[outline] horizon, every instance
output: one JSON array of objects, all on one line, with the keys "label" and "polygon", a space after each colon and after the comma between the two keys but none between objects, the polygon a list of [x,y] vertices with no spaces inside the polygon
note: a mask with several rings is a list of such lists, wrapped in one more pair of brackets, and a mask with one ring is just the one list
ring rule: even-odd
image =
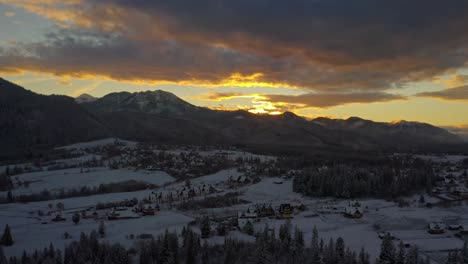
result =
[{"label": "horizon", "polygon": [[[223,2],[213,7],[207,0],[194,7],[190,0],[167,4],[117,1],[96,2],[91,0],[47,1],[19,1],[1,0],[0,5],[0,27],[5,34],[0,35],[0,74],[5,78],[39,94],[59,94],[75,97],[83,93],[98,97],[114,92],[132,92],[158,89],[170,92],[195,105],[216,109],[232,110],[241,109],[260,114],[277,114],[289,111],[308,118],[325,117],[344,119],[353,116],[380,122],[390,122],[394,120],[408,120],[461,129],[468,129],[468,55],[465,34],[454,34],[464,29],[466,4],[425,1],[422,7],[417,3],[383,3],[377,7],[366,1],[361,3],[327,2],[266,3],[262,4]],[[252,15],[252,24],[242,23],[243,13]],[[193,8],[194,14],[185,13],[186,8]],[[440,10],[448,12],[446,16],[439,15]],[[441,40],[433,41],[434,36]]]}]

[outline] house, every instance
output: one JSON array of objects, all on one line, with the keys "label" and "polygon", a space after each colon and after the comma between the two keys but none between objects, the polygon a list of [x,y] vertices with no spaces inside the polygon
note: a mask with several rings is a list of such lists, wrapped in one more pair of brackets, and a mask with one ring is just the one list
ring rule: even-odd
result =
[{"label": "house", "polygon": [[345,207],[344,211],[344,215],[345,217],[357,219],[362,217],[364,212],[364,211],[360,203],[356,201],[352,201]]},{"label": "house", "polygon": [[249,209],[246,210],[248,211],[242,212],[238,212],[238,226],[241,230],[249,221],[252,224],[258,221],[258,214],[255,212]]},{"label": "house", "polygon": [[278,211],[279,213],[279,217],[283,219],[288,219],[293,218],[292,213],[293,215],[293,207],[289,204],[281,204]]},{"label": "house", "polygon": [[428,232],[431,234],[441,234],[445,233],[445,229],[446,227],[444,223],[440,222],[430,222],[428,226]]},{"label": "house", "polygon": [[262,205],[258,204],[257,203],[255,211],[258,215],[260,217],[271,217],[275,215],[275,212],[270,203],[268,206],[265,204]]},{"label": "house", "polygon": [[453,225],[449,225],[448,228],[449,230],[454,231],[460,230],[462,226],[457,224]]},{"label": "house", "polygon": [[137,214],[133,212],[126,210],[128,211],[119,211],[117,214],[117,211],[113,210],[108,216],[108,220],[116,220],[133,219],[139,218],[141,217]]},{"label": "house", "polygon": [[468,188],[467,188],[463,186],[457,186],[454,191],[453,193],[462,198],[468,198]]},{"label": "house", "polygon": [[463,224],[465,225],[461,225],[460,229],[458,230],[460,230],[460,234],[464,235],[468,235],[468,224]]},{"label": "house", "polygon": [[455,192],[456,190],[459,185],[455,180],[456,179],[450,178],[446,178],[445,183],[446,190],[449,192]]},{"label": "house", "polygon": [[59,214],[58,214],[50,221],[57,222],[66,221],[66,218],[63,217]]}]

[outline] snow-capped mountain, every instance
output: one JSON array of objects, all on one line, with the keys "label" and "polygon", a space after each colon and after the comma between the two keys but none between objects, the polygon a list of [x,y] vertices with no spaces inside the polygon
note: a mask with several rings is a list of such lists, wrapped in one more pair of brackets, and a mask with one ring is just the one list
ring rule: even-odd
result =
[{"label": "snow-capped mountain", "polygon": [[92,102],[98,99],[99,98],[97,98],[85,93],[84,93],[79,96],[75,98],[75,101],[80,104],[81,103]]},{"label": "snow-capped mountain", "polygon": [[136,93],[122,92],[109,94],[99,99],[85,105],[85,107],[95,110],[105,112],[119,112],[123,111],[128,112],[135,112],[153,114],[183,114],[189,111],[195,111],[199,108],[183,100],[171,93],[160,90],[155,91],[135,92]]},{"label": "snow-capped mountain", "polygon": [[33,147],[50,147],[62,144],[113,136],[125,139],[180,144],[239,145],[260,148],[298,150],[306,151],[320,149],[329,151],[346,150],[367,150],[400,151],[431,148],[439,150],[448,145],[450,149],[463,146],[460,138],[444,129],[423,123],[400,121],[391,123],[375,122],[356,117],[344,120],[340,119],[318,118],[310,121],[293,113],[288,112],[275,116],[253,114],[246,111],[218,111],[193,105],[168,92],[163,91],[129,92],[112,93],[90,102],[90,96],[82,96],[89,101],[78,104],[74,98],[63,96],[51,96],[39,95],[6,81],[0,79],[0,99],[0,113],[7,113],[0,116],[0,142],[9,147],[0,149],[0,156],[4,150],[19,151]]}]

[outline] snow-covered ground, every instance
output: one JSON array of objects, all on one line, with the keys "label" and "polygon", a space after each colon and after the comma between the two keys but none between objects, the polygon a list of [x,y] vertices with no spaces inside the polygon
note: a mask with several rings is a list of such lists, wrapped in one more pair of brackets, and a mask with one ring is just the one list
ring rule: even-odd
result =
[{"label": "snow-covered ground", "polygon": [[[136,235],[144,233],[156,236],[167,230],[178,230],[201,215],[231,215],[259,204],[270,204],[275,208],[284,203],[296,205],[303,204],[307,207],[306,211],[295,214],[290,225],[299,227],[303,231],[307,244],[311,239],[313,228],[317,228],[325,243],[341,236],[352,250],[360,250],[363,246],[370,254],[372,259],[378,257],[381,242],[377,232],[387,231],[403,242],[418,246],[423,254],[438,255],[439,251],[459,249],[463,243],[452,230],[440,235],[432,235],[427,232],[427,224],[433,221],[443,221],[449,223],[468,224],[468,203],[445,208],[436,206],[428,208],[418,204],[419,194],[402,198],[409,202],[409,207],[398,207],[397,203],[378,199],[359,199],[365,209],[364,216],[360,219],[345,218],[340,210],[348,204],[350,200],[337,200],[333,198],[320,198],[306,197],[292,191],[292,181],[277,177],[263,177],[259,183],[242,185],[229,189],[228,180],[242,175],[235,167],[190,180],[190,186],[211,185],[223,193],[211,195],[222,195],[229,192],[238,192],[243,200],[250,201],[250,204],[241,204],[231,207],[181,212],[164,205],[156,215],[132,219],[105,222],[107,233],[105,240],[131,246],[136,241],[128,238],[130,234]],[[41,249],[52,243],[59,248],[71,241],[61,237],[67,232],[77,239],[80,233],[97,229],[99,221],[84,218],[76,226],[71,220],[72,213],[92,207],[99,203],[115,202],[135,198],[140,200],[151,195],[153,191],[158,192],[171,192],[182,189],[187,183],[183,181],[179,182],[165,172],[140,170],[136,171],[125,169],[111,170],[106,167],[96,167],[89,170],[78,168],[27,173],[13,176],[23,182],[28,181],[30,186],[13,189],[14,194],[38,193],[45,189],[51,191],[63,189],[65,190],[85,186],[93,187],[103,183],[113,183],[131,180],[141,181],[162,186],[157,189],[122,193],[113,193],[24,204],[0,204],[0,229],[7,224],[11,226],[15,245],[4,249],[7,255],[20,255],[25,250]],[[49,216],[38,217],[38,210],[46,212],[51,211],[50,207],[55,207],[57,203],[64,203],[65,211],[61,214],[68,219],[63,222],[50,222],[55,213]],[[115,138],[71,145],[67,149],[82,149],[114,143]],[[259,232],[266,226],[277,228],[287,220],[264,218],[254,225]],[[258,155],[236,151],[222,151],[234,160],[240,156],[268,160],[275,157]],[[68,164],[90,160],[95,154],[85,153],[80,157],[60,161]],[[231,231],[228,236],[239,239],[253,240],[256,238],[237,231]],[[461,157],[426,157],[441,163],[445,160],[460,161]],[[224,237],[214,236],[208,239],[209,243],[224,243]],[[319,213],[324,206],[338,208],[335,212]],[[425,195],[425,202],[438,203],[439,199]],[[212,155],[220,150],[201,152],[201,155]],[[123,142],[128,145],[135,146],[136,142]],[[184,150],[172,150],[178,152]]]},{"label": "snow-covered ground", "polygon": [[68,190],[85,186],[92,187],[98,186],[103,183],[115,183],[130,180],[140,181],[152,184],[161,185],[174,181],[174,178],[164,172],[158,171],[134,171],[126,169],[111,170],[106,167],[98,167],[87,169],[76,168],[60,170],[26,173],[14,176],[14,183],[17,177],[22,182],[29,182],[28,187],[19,187],[13,190],[15,195],[23,194],[38,193],[46,189],[50,191]]},{"label": "snow-covered ground", "polygon": [[80,149],[96,147],[111,145],[117,142],[123,144],[127,147],[133,147],[137,145],[137,142],[119,139],[117,138],[108,138],[104,139],[87,142],[83,142],[60,147],[57,149],[65,149],[69,150],[76,149]]}]

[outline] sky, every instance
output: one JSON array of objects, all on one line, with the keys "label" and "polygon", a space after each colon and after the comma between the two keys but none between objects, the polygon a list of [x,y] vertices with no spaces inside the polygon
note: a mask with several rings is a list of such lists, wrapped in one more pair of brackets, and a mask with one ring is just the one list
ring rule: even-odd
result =
[{"label": "sky", "polygon": [[409,120],[468,130],[468,0],[441,1],[437,0],[362,0],[358,1],[340,0],[196,0],[0,0],[0,76],[37,93],[76,96],[85,93],[98,97],[114,92],[125,91],[134,92],[159,89],[171,92],[195,105],[228,110],[243,109],[262,114],[277,114],[288,111],[311,118],[323,116],[335,118],[347,118],[353,116],[379,121]]}]

